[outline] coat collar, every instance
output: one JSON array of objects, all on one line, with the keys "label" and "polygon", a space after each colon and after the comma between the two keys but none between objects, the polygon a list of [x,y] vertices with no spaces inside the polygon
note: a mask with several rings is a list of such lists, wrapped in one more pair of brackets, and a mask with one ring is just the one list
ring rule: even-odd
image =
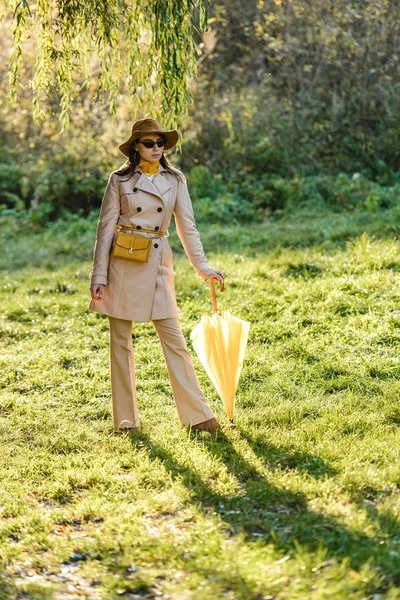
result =
[{"label": "coat collar", "polygon": [[157,196],[163,199],[162,197],[171,187],[171,183],[167,177],[162,173],[168,172],[168,170],[160,164],[158,167],[159,175],[154,177],[153,181],[150,180],[147,175],[144,174],[138,165],[135,169],[135,174],[137,174],[137,179],[135,185],[137,188]]},{"label": "coat collar", "polygon": [[171,188],[171,184],[166,177],[160,174],[151,181],[148,176],[142,173],[139,178],[135,186],[146,192],[151,193],[162,198],[163,195]]}]

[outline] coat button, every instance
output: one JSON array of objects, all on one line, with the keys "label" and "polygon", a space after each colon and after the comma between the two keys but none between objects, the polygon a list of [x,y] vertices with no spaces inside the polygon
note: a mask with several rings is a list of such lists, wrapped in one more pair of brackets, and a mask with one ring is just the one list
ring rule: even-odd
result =
[{"label": "coat button", "polygon": [[138,192],[138,188],[136,187],[134,187],[133,190],[134,193]]},{"label": "coat button", "polygon": [[138,225],[137,224],[136,229],[140,230],[142,228],[140,227],[142,226]]},{"label": "coat button", "polygon": [[137,207],[137,212],[141,212],[142,210],[142,208],[141,207]]},{"label": "coat button", "polygon": [[156,226],[155,229],[155,231],[159,231],[159,226]]},{"label": "coat button", "polygon": [[157,210],[158,212],[162,212],[163,209],[160,207],[158,207]]},{"label": "coat button", "polygon": [[158,248],[159,246],[156,242],[154,245],[155,248]]}]

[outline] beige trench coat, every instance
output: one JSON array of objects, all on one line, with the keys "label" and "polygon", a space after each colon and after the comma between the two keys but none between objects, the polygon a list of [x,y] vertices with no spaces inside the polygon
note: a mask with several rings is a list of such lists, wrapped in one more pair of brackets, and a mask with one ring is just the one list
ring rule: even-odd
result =
[{"label": "beige trench coat", "polygon": [[[183,174],[177,169],[173,170],[183,178],[182,182],[160,164],[158,168],[159,174],[151,181],[138,166],[131,176],[122,176],[112,172],[109,178],[102,201],[97,229],[92,269],[89,275],[92,284],[101,284],[105,285],[102,301],[92,299],[89,305],[89,309],[117,318],[141,322],[148,322],[155,319],[174,318],[178,315],[174,283],[173,255],[167,238],[154,239],[148,263],[144,263],[110,256],[115,233],[115,225],[119,223],[137,228],[166,230],[174,214],[177,232],[187,255],[198,275],[205,280],[213,271],[207,262],[196,225],[191,201]],[[151,236],[143,232],[139,235]]]}]

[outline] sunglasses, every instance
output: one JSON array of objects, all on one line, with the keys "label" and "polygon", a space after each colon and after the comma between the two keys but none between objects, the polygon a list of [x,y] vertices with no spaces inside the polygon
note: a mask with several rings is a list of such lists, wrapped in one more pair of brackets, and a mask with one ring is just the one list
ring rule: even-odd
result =
[{"label": "sunglasses", "polygon": [[149,140],[145,140],[145,141],[141,142],[143,141],[136,142],[142,144],[147,148],[150,149],[154,147],[156,144],[158,147],[162,147],[165,145],[166,141],[167,140],[159,140],[155,141]]}]

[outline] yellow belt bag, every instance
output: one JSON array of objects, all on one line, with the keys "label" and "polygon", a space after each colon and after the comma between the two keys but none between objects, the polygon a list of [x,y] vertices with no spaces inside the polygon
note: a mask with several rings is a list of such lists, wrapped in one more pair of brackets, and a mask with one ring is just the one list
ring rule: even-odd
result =
[{"label": "yellow belt bag", "polygon": [[[116,257],[148,263],[148,261],[152,245],[153,238],[143,236],[132,233],[127,233],[122,230],[122,226],[117,226],[111,255]],[[153,230],[148,230],[142,228],[140,232],[156,234],[154,237],[164,237],[164,232]]]}]

